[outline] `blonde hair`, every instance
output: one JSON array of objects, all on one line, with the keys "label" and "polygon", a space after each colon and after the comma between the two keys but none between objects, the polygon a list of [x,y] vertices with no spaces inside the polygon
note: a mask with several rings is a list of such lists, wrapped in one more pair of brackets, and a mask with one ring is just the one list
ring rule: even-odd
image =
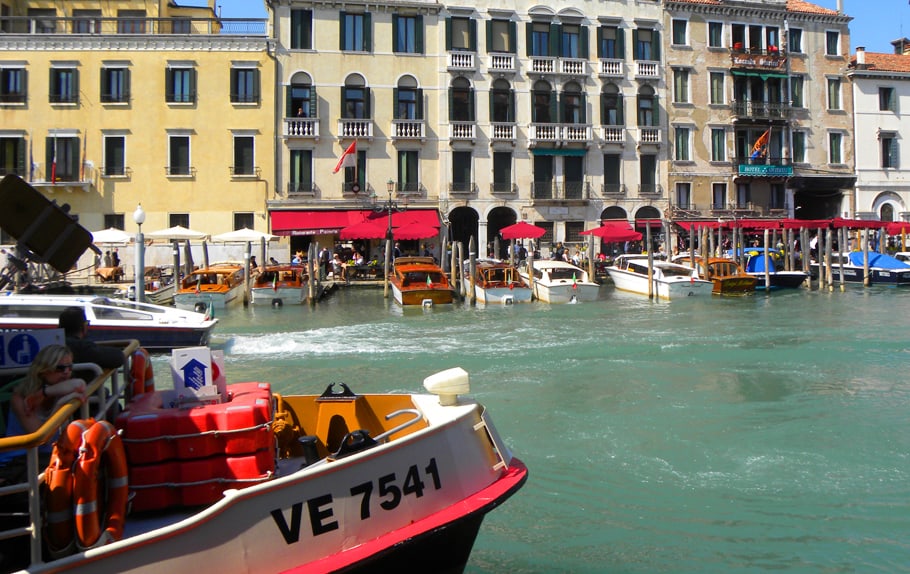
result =
[{"label": "blonde hair", "polygon": [[67,356],[72,357],[72,352],[67,346],[53,344],[45,347],[40,350],[33,360],[25,378],[16,388],[16,392],[21,396],[26,397],[36,392],[42,388],[45,382],[42,376],[44,373],[55,370],[61,359]]}]

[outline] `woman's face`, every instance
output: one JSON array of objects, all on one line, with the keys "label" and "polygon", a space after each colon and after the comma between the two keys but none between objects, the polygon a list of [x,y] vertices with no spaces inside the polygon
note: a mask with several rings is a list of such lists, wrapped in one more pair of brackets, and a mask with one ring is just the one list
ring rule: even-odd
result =
[{"label": "woman's face", "polygon": [[68,354],[62,357],[58,362],[55,368],[42,373],[44,380],[50,385],[52,385],[72,378],[73,360],[72,355]]}]

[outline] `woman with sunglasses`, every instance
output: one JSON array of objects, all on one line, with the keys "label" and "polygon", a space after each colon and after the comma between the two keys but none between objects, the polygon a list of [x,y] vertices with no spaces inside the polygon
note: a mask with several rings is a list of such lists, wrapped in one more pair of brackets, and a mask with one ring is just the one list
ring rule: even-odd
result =
[{"label": "woman with sunglasses", "polygon": [[[32,362],[26,376],[16,382],[10,401],[10,407],[5,431],[7,437],[33,433],[59,408],[74,398],[86,400],[85,390],[86,386],[85,380],[72,378],[73,358],[71,351],[63,345],[48,345],[39,351]],[[0,452],[0,484],[7,482],[17,482],[20,465],[24,466],[24,450]],[[53,439],[39,449],[42,459],[49,458],[54,443]]]}]

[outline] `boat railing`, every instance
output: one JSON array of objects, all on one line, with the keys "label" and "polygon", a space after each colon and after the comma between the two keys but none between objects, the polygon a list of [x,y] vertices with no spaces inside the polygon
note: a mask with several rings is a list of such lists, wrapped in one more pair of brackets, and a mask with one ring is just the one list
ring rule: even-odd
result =
[{"label": "boat railing", "polygon": [[[21,513],[9,512],[17,506],[8,502],[15,496],[25,492],[28,496],[27,525],[13,527],[0,531],[0,540],[30,536],[30,562],[33,566],[42,563],[42,546],[41,533],[43,526],[39,492],[44,480],[44,469],[40,468],[39,448],[52,440],[60,429],[66,425],[74,416],[104,418],[125,394],[127,376],[125,372],[128,367],[102,370],[98,365],[91,363],[76,363],[72,372],[91,372],[96,376],[86,387],[87,402],[73,399],[55,411],[41,427],[31,434],[0,438],[0,452],[15,450],[26,450],[27,479],[24,483],[0,486],[0,516],[4,521],[4,527],[11,521],[6,519],[20,517]],[[140,347],[137,340],[123,341],[124,353],[127,357]],[[25,375],[27,368],[3,370],[6,375]]]},{"label": "boat railing", "polygon": [[401,409],[385,415],[385,420],[390,420],[395,417],[406,414],[411,414],[415,416],[396,427],[378,435],[373,439],[377,442],[383,442],[393,435],[419,422],[423,419],[423,415],[418,409]]}]

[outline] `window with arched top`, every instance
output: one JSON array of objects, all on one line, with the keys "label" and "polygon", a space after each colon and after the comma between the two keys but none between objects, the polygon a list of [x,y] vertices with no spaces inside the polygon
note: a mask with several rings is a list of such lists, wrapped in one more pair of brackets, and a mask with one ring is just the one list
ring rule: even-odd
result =
[{"label": "window with arched top", "polygon": [[890,222],[894,221],[894,207],[891,203],[886,203],[881,206],[880,213],[880,220]]},{"label": "window with arched top", "polygon": [[541,80],[535,83],[532,90],[532,123],[555,123],[557,115],[556,105],[558,100],[549,83]]},{"label": "window with arched top", "polygon": [[424,119],[423,114],[423,96],[422,91],[418,86],[417,80],[412,76],[403,76],[399,81],[397,86],[394,90],[394,119],[402,119],[413,120]]},{"label": "window with arched top", "polygon": [[341,97],[342,103],[342,118],[349,119],[365,119],[370,118],[370,91],[366,84],[365,78],[358,74],[352,74],[346,78],[342,91]]},{"label": "window with arched top", "polygon": [[312,118],[317,116],[317,97],[316,90],[310,75],[303,72],[298,72],[292,76],[291,80],[286,92],[286,117],[299,117]]},{"label": "window with arched top", "polygon": [[618,126],[624,125],[623,101],[621,92],[618,86],[614,84],[608,84],[603,87],[601,94],[601,125]]},{"label": "window with arched top", "polygon": [[561,97],[561,117],[563,123],[572,124],[582,124],[586,122],[586,117],[585,110],[586,104],[585,95],[580,86],[577,82],[568,82],[564,87]]},{"label": "window with arched top", "polygon": [[450,121],[463,121],[468,122],[475,121],[474,104],[474,91],[469,81],[463,77],[458,77],[453,80],[449,89],[449,117]]},{"label": "window with arched top", "polygon": [[492,122],[507,123],[515,122],[514,104],[515,100],[514,91],[508,81],[502,79],[498,79],[493,82],[490,93],[490,116]]},{"label": "window with arched top", "polygon": [[639,90],[638,97],[638,126],[658,126],[658,114],[657,97],[653,88],[649,86],[644,86]]}]

